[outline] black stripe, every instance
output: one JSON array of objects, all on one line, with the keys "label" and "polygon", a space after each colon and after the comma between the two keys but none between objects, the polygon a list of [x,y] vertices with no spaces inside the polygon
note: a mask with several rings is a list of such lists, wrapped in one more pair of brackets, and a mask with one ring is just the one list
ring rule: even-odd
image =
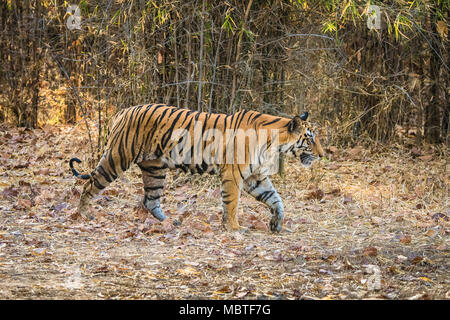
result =
[{"label": "black stripe", "polygon": [[158,179],[165,179],[166,176],[164,175],[150,175],[151,178]]},{"label": "black stripe", "polygon": [[190,117],[190,119],[188,123],[184,129],[188,131],[190,131],[190,128],[194,119],[194,117]]},{"label": "black stripe", "polygon": [[145,195],[144,199],[146,199],[143,201],[147,200],[151,201],[158,200],[158,199],[162,197],[160,196],[162,195],[152,196]]},{"label": "black stripe", "polygon": [[252,120],[253,123],[255,120],[261,116],[262,116],[262,113],[260,113],[256,115]]},{"label": "black stripe", "polygon": [[[135,116],[135,111],[136,113],[136,114],[140,111],[140,107],[136,107],[138,108],[135,108],[130,116],[130,121],[127,130],[126,139],[125,137],[125,142],[127,146],[130,145],[129,139],[129,135],[130,129],[137,120],[137,116]],[[136,129],[133,129],[133,134],[132,132],[133,140],[131,143],[131,157],[130,161],[133,162],[134,160],[135,153],[134,148],[134,141],[137,135],[138,136],[139,135],[139,131],[137,127]],[[127,169],[128,167],[129,166],[127,162]]]},{"label": "black stripe", "polygon": [[138,165],[140,168],[142,170],[149,173],[155,173],[155,171],[160,170],[166,169],[167,167],[167,165],[164,165],[160,167],[158,166],[149,166],[143,167],[145,166]]},{"label": "black stripe", "polygon": [[243,181],[244,179],[245,181],[243,174],[242,173],[239,165],[237,165],[238,170],[240,175]]},{"label": "black stripe", "polygon": [[132,161],[133,163],[140,154],[141,150],[141,147],[137,155],[135,152],[135,145],[137,138],[138,140],[140,125],[141,127],[142,122],[146,115],[149,110],[148,108],[143,111],[145,112],[141,112],[140,116],[139,116],[137,121],[136,132],[133,138],[132,147],[131,145],[132,155]]},{"label": "black stripe", "polygon": [[189,115],[194,111],[185,109],[182,111],[187,113],[186,114],[185,118],[181,124],[180,127],[182,127],[185,122],[188,118],[189,116]]},{"label": "black stripe", "polygon": [[224,130],[223,131],[225,132],[227,128],[227,122],[228,116],[225,116],[224,123]]},{"label": "black stripe", "polygon": [[167,107],[158,118],[157,120],[156,127],[159,127],[160,124],[165,117],[166,114],[169,110],[169,108]]},{"label": "black stripe", "polygon": [[234,129],[236,130],[236,128],[240,128],[240,125],[245,115],[248,111],[247,110],[243,110],[242,112],[241,110],[241,114],[240,116],[236,121]]},{"label": "black stripe", "polygon": [[162,140],[161,145],[164,150],[166,146],[173,131],[174,127],[178,121],[182,113],[180,112],[175,118],[172,123],[170,128],[165,132],[162,138]]},{"label": "black stripe", "polygon": [[111,177],[107,174],[103,167],[101,165],[97,167],[97,172],[103,176],[107,181],[107,182],[111,183],[112,181]]},{"label": "black stripe", "polygon": [[155,152],[155,156],[158,158],[162,156],[163,152],[160,145],[158,144],[156,149]]},{"label": "black stripe", "polygon": [[260,180],[256,181],[256,182],[255,186],[254,186],[249,189],[249,193],[253,192],[256,188],[258,188],[263,180]]},{"label": "black stripe", "polygon": [[95,179],[93,180],[95,187],[96,187],[100,190],[104,189],[106,187],[104,186],[98,182],[99,181]]},{"label": "black stripe", "polygon": [[264,202],[267,198],[271,198],[269,197],[275,192],[273,191],[265,191],[254,198],[258,201]]},{"label": "black stripe", "polygon": [[211,115],[211,114],[206,113],[205,116],[205,117],[202,129],[202,135],[203,133],[204,132],[209,119]]},{"label": "black stripe", "polygon": [[[159,127],[159,124],[164,116],[168,109],[165,109],[155,120],[155,122],[152,128],[152,129],[147,137],[145,141],[145,145],[148,145],[149,141],[151,144],[151,141],[155,133]],[[165,106],[164,104],[163,106]]]},{"label": "black stripe", "polygon": [[[134,115],[138,110],[137,108],[133,108],[129,117],[129,121],[128,123],[125,137],[125,141],[126,145],[129,145],[128,141],[129,137],[129,133],[133,123],[136,120]],[[137,132],[136,130],[135,134]]]},{"label": "black stripe", "polygon": [[233,125],[233,121],[236,114],[236,113],[232,115],[231,114],[230,125],[230,130]]},{"label": "black stripe", "polygon": [[108,161],[111,168],[113,172],[112,173],[112,177],[114,181],[116,179],[118,175],[116,170],[114,160],[112,156],[111,157],[111,152],[109,152],[109,154]]},{"label": "black stripe", "polygon": [[[144,126],[143,125],[144,129],[148,127],[148,123],[150,122],[153,117],[154,113],[161,107],[164,105],[156,105],[152,104],[147,107],[148,110],[153,109],[151,113],[148,117],[146,122]],[[144,140],[143,138],[138,155],[141,154],[142,149],[146,146],[147,146],[147,143],[150,138],[150,134],[148,134],[146,139]],[[152,129],[154,130],[156,127],[155,125]]]},{"label": "black stripe", "polygon": [[213,125],[214,130],[215,129],[217,125],[217,123],[221,115],[222,114],[218,114]]},{"label": "black stripe", "polygon": [[197,164],[195,167],[196,172],[200,174],[203,174],[204,172],[202,168],[203,167],[199,167],[201,166]]},{"label": "black stripe", "polygon": [[258,116],[258,112],[253,111],[253,114],[248,117],[247,122],[247,126],[252,119],[253,121],[253,116],[254,118],[257,114]]},{"label": "black stripe", "polygon": [[267,126],[275,123],[281,120],[281,118],[278,118],[268,123],[264,123],[263,126]]},{"label": "black stripe", "polygon": [[123,140],[121,140],[119,146],[119,150],[120,164],[122,171],[126,171],[128,168],[127,164],[126,155],[125,145]]},{"label": "black stripe", "polygon": [[146,186],[145,188],[144,186],[144,191],[149,192],[147,191],[152,191],[161,189],[164,187],[162,186]]}]

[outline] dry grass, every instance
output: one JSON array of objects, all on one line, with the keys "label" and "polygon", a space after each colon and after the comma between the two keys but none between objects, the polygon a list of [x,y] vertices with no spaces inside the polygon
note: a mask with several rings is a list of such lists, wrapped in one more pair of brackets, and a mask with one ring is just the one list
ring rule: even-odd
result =
[{"label": "dry grass", "polygon": [[[450,298],[449,249],[449,221],[448,184],[450,179],[445,159],[432,154],[427,150],[367,150],[360,147],[342,151],[333,149],[331,161],[317,164],[311,170],[301,168],[296,161],[287,162],[285,181],[276,176],[272,180],[280,193],[286,208],[285,230],[280,234],[271,234],[267,229],[269,210],[246,195],[242,197],[240,223],[251,230],[246,234],[223,231],[221,224],[221,203],[217,177],[184,175],[170,172],[163,205],[170,218],[162,224],[149,217],[138,205],[142,196],[140,175],[135,167],[107,189],[90,205],[97,218],[89,223],[75,218],[75,208],[81,188],[69,171],[67,161],[71,156],[85,154],[85,138],[82,127],[46,126],[44,130],[26,131],[0,126],[0,299],[106,299],[253,299],[257,298],[318,299],[437,299]],[[378,266],[380,273],[380,289],[370,287],[374,272],[369,265]],[[175,227],[173,221],[182,222]]]}]

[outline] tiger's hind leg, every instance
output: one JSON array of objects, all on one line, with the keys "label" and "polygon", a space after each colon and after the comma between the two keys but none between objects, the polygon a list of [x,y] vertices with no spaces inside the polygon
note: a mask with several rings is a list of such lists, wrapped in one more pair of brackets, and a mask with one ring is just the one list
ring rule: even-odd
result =
[{"label": "tiger's hind leg", "polygon": [[90,177],[88,181],[84,184],[78,207],[78,211],[82,216],[86,217],[91,221],[94,217],[89,214],[89,201],[98,194],[106,187],[114,181],[123,170],[120,165],[115,165],[111,152],[106,151],[103,155],[96,168],[90,173]]},{"label": "tiger's hind leg", "polygon": [[144,197],[143,204],[152,215],[159,220],[162,221],[167,218],[166,217],[163,212],[160,205],[160,199],[163,194],[164,183],[165,179],[166,171],[166,166],[159,160],[152,160],[150,161],[144,161],[137,164],[141,168],[143,180],[145,196]]},{"label": "tiger's hind leg", "polygon": [[244,181],[244,189],[250,194],[257,200],[268,205],[270,209],[272,214],[272,218],[270,222],[270,230],[273,232],[280,232],[282,227],[284,215],[284,209],[282,201],[278,193],[273,186],[270,180],[267,176],[251,176]]}]

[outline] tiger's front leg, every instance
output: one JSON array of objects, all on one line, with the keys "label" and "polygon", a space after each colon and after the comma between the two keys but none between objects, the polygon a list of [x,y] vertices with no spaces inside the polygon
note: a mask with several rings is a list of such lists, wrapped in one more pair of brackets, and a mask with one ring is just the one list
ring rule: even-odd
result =
[{"label": "tiger's front leg", "polygon": [[233,169],[232,165],[228,165],[222,172],[221,176],[222,182],[222,187],[221,189],[223,209],[223,223],[225,227],[228,231],[244,231],[247,229],[240,226],[238,222],[237,216],[238,206],[240,196],[240,192],[242,185],[242,179],[237,172],[239,171]]},{"label": "tiger's front leg", "polygon": [[281,198],[278,193],[273,186],[270,180],[267,176],[251,176],[244,181],[244,189],[250,194],[257,200],[268,205],[272,213],[272,217],[270,223],[270,230],[273,232],[281,232],[284,216],[284,207]]},{"label": "tiger's front leg", "polygon": [[144,192],[145,194],[143,202],[144,205],[151,214],[156,218],[162,222],[166,217],[163,212],[160,205],[160,199],[163,194],[164,183],[166,170],[164,165],[159,161],[145,161],[138,164],[142,172],[143,181],[144,185]]}]

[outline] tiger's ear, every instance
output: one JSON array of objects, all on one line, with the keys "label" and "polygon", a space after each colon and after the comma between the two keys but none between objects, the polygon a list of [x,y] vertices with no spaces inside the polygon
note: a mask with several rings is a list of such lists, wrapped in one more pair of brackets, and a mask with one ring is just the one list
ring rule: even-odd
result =
[{"label": "tiger's ear", "polygon": [[309,113],[306,111],[299,117],[304,121],[306,121],[308,117]]},{"label": "tiger's ear", "polygon": [[294,118],[289,121],[288,126],[288,131],[291,133],[301,133],[302,124],[301,123],[301,117],[297,116],[294,117]]}]

